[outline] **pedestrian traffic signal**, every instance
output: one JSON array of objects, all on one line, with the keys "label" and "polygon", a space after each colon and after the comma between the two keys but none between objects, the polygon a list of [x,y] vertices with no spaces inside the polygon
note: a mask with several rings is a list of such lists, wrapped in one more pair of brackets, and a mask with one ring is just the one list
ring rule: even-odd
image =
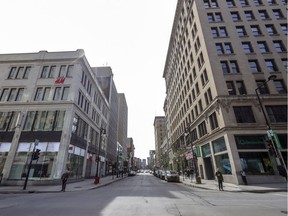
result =
[{"label": "pedestrian traffic signal", "polygon": [[32,155],[32,160],[38,160],[40,156],[40,152],[41,150],[40,149],[36,149],[35,153],[34,151]]}]

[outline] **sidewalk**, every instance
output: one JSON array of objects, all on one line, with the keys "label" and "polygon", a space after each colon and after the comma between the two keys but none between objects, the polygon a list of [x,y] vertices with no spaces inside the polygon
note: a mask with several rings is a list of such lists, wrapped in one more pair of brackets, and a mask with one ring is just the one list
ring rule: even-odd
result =
[{"label": "sidewalk", "polygon": [[[235,192],[253,192],[257,193],[274,192],[286,191],[287,193],[287,182],[279,183],[273,183],[244,185],[237,185],[230,183],[223,182],[223,187],[224,191]],[[209,180],[201,179],[201,184],[197,184],[195,178],[191,180],[190,178],[184,178],[184,180],[183,181],[183,176],[180,176],[180,182],[186,185],[193,187],[205,189],[210,190],[214,190],[219,191],[218,184],[219,183],[215,180]]]},{"label": "sidewalk", "polygon": [[[235,192],[253,192],[258,193],[287,191],[287,182],[281,183],[262,184],[246,185],[237,185],[229,183],[223,182],[224,191]],[[100,184],[94,184],[94,179],[86,179],[82,181],[72,183],[68,183],[66,187],[66,192],[81,191],[94,189],[112,184],[112,183],[123,179],[128,176],[118,177],[117,179],[115,175],[113,179],[112,176],[107,176],[100,179]],[[4,186],[0,185],[0,194],[19,193],[61,193],[61,185],[43,186],[27,186],[26,190],[23,190],[23,186]],[[196,184],[195,179],[184,178],[180,175],[180,182],[184,184],[192,187],[218,191],[218,185],[217,181],[213,180],[207,180],[201,179],[201,184]]]},{"label": "sidewalk", "polygon": [[[94,179],[86,179],[82,181],[70,183],[68,181],[66,188],[66,192],[80,191],[85,190],[90,190],[105,186],[106,186],[113,183],[114,182],[121,180],[127,177],[125,174],[122,179],[122,177],[115,178],[117,177],[115,175],[112,179],[112,176],[108,176],[100,178],[100,183],[98,184],[94,184]],[[26,190],[23,190],[23,186],[6,186],[0,185],[0,194],[21,193],[50,193],[61,192],[61,185],[55,185],[37,186],[33,186],[27,185]]]}]

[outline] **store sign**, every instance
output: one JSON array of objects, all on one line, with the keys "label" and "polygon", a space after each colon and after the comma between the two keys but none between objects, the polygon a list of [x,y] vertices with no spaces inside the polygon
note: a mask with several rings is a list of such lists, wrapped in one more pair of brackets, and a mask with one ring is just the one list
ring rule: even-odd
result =
[{"label": "store sign", "polygon": [[55,84],[63,84],[65,80],[65,77],[59,77],[55,80]]}]

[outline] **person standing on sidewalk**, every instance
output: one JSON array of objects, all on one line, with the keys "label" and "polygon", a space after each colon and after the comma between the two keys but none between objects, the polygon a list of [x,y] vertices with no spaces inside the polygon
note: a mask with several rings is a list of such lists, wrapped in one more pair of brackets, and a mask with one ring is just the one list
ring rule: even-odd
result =
[{"label": "person standing on sidewalk", "polygon": [[240,171],[240,174],[245,185],[248,185],[246,177],[246,174],[244,170]]},{"label": "person standing on sidewalk", "polygon": [[60,191],[65,192],[66,186],[70,173],[69,171],[65,171],[61,177],[62,183],[62,190]]},{"label": "person standing on sidewalk", "polygon": [[221,191],[222,190],[223,192],[223,180],[224,182],[223,176],[218,167],[215,174],[216,178],[217,176],[219,190]]}]

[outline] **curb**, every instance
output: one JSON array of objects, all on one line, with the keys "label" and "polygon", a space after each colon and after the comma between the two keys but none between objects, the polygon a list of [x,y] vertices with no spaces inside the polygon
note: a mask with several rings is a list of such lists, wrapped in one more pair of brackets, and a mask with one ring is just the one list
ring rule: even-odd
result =
[{"label": "curb", "polygon": [[[51,190],[47,191],[43,190],[13,190],[1,191],[0,189],[0,194],[22,194],[39,193],[63,193],[62,191],[58,190]],[[124,179],[126,176],[122,178],[118,178],[113,181],[108,182],[100,184],[90,187],[86,188],[82,188],[78,190],[67,190],[66,193],[75,192],[79,191],[92,190],[109,185],[113,183]]]}]

